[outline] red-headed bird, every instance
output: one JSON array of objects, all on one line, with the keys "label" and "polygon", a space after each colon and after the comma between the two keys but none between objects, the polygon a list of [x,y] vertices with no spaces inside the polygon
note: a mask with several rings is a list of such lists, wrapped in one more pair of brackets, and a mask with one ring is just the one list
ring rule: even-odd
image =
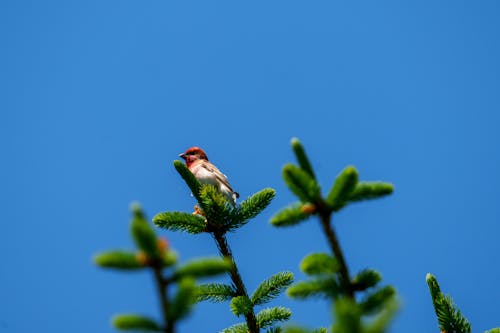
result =
[{"label": "red-headed bird", "polygon": [[215,186],[221,194],[223,194],[232,205],[236,207],[236,199],[239,198],[239,194],[232,189],[227,178],[216,166],[209,162],[207,155],[200,147],[191,147],[178,156],[184,159],[187,167],[201,184],[209,184]]}]

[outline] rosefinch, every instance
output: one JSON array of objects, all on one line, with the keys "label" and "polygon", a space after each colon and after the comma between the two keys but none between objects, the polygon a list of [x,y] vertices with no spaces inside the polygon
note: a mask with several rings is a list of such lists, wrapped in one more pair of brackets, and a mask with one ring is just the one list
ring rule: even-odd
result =
[{"label": "rosefinch", "polygon": [[206,153],[200,147],[191,147],[178,156],[184,159],[187,167],[201,184],[209,184],[215,186],[221,194],[223,194],[232,205],[236,207],[236,200],[240,195],[232,189],[227,178],[218,168],[208,161]]}]

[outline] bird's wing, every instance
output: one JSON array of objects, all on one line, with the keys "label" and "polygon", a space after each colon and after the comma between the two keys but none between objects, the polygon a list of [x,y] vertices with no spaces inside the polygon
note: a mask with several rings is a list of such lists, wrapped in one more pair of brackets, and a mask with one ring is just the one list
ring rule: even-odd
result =
[{"label": "bird's wing", "polygon": [[218,181],[219,181],[227,187],[231,192],[235,193],[237,198],[239,197],[239,194],[233,190],[231,186],[228,181],[227,176],[222,173],[219,169],[212,164],[210,163],[203,163],[202,166],[204,168],[215,175]]}]

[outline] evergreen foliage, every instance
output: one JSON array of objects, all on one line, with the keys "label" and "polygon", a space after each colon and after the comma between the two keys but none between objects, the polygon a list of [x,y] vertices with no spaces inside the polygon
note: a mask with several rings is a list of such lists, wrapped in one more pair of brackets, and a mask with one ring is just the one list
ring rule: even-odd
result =
[{"label": "evergreen foliage", "polygon": [[376,291],[371,291],[367,294],[365,296],[361,302],[360,305],[364,314],[374,314],[381,311],[385,306],[389,300],[393,299],[396,293],[395,289],[391,286],[385,286],[374,290]]},{"label": "evergreen foliage", "polygon": [[279,272],[262,282],[255,291],[252,295],[251,299],[252,305],[257,305],[264,304],[269,302],[283,292],[293,281],[293,274],[290,272]]},{"label": "evergreen foliage", "polygon": [[327,333],[328,331],[328,329],[321,327],[322,328],[317,328],[312,330],[312,333]]},{"label": "evergreen foliage", "polygon": [[139,260],[136,253],[127,251],[114,250],[116,251],[110,251],[98,254],[94,257],[94,261],[98,266],[123,270],[135,270],[147,267],[142,263]]},{"label": "evergreen foliage", "polygon": [[283,177],[285,182],[293,193],[303,202],[316,202],[320,195],[320,187],[312,176],[306,171],[292,164],[288,164],[283,167]]},{"label": "evergreen foliage", "polygon": [[251,312],[253,308],[253,305],[250,299],[246,296],[237,296],[231,299],[230,306],[231,310],[236,316],[245,315]]},{"label": "evergreen foliage", "polygon": [[[174,322],[188,315],[195,302],[196,290],[196,284],[194,278],[188,276],[184,276],[179,280],[178,285],[177,291],[167,312],[167,317],[170,322]],[[212,275],[210,271],[210,273],[206,275]]]},{"label": "evergreen foliage", "polygon": [[277,326],[273,327],[272,327],[267,330],[266,329],[266,333],[281,333],[283,331],[281,327]]},{"label": "evergreen foliage", "polygon": [[229,273],[233,286],[222,284],[207,284],[199,286],[195,289],[193,298],[196,302],[206,300],[217,302],[231,300],[230,309],[237,316],[244,315],[246,323],[232,326],[223,331],[232,332],[243,331],[253,333],[259,333],[261,325],[259,318],[266,326],[271,326],[276,321],[281,321],[289,318],[292,313],[288,310],[289,315],[284,316],[284,309],[262,312],[261,318],[256,316],[254,307],[269,302],[285,289],[292,282],[293,276],[290,272],[279,273],[264,281],[250,298],[248,294],[226,238],[226,233],[236,231],[262,212],[271,202],[275,196],[275,190],[268,188],[264,189],[250,196],[239,205],[233,206],[213,185],[201,184],[181,161],[174,161],[174,166],[190,189],[198,204],[198,211],[192,214],[177,212],[164,212],[157,214],[152,221],[159,227],[173,231],[181,230],[193,234],[204,232],[211,234],[221,255],[229,265],[219,267],[220,271],[216,266],[207,267],[208,262],[205,258],[203,266],[197,264],[189,263],[178,268],[173,275],[173,280],[186,274],[197,277],[199,272],[206,276],[229,268]]},{"label": "evergreen foliage", "polygon": [[236,292],[233,287],[225,284],[217,283],[210,283],[206,284],[199,285],[196,291],[196,301],[198,302],[208,300],[214,302],[221,302],[230,300],[236,296]]},{"label": "evergreen foliage", "polygon": [[[174,250],[170,250],[163,253],[161,262],[160,263],[162,267],[169,267],[177,263],[178,259],[177,251],[176,253]],[[160,244],[159,246],[161,246],[161,241]]]},{"label": "evergreen foliage", "polygon": [[[177,264],[177,254],[170,247],[166,240],[158,237],[138,204],[132,206],[131,234],[137,247],[137,251],[113,250],[94,255],[94,263],[100,267],[125,271],[150,270],[154,277],[161,306],[162,322],[138,314],[124,314],[115,316],[112,321],[114,327],[120,330],[152,332],[174,333],[177,322],[187,317],[196,303],[201,301],[228,302],[231,312],[238,317],[244,317],[245,321],[224,329],[222,333],[343,333],[385,333],[399,308],[395,287],[389,285],[379,286],[383,276],[369,267],[352,276],[331,220],[333,214],[353,203],[385,197],[394,191],[393,184],[379,181],[360,181],[358,171],[352,166],[345,167],[337,176],[327,195],[323,196],[312,165],[302,144],[297,138],[292,138],[291,145],[298,165],[289,163],[284,166],[282,172],[284,182],[299,201],[279,210],[270,220],[272,226],[281,227],[297,225],[313,216],[318,219],[331,253],[312,253],[305,256],[300,264],[300,270],[307,276],[306,280],[293,283],[294,275],[290,272],[279,272],[261,282],[250,296],[226,237],[227,232],[236,232],[270,205],[276,194],[272,188],[266,188],[251,195],[238,205],[234,205],[212,185],[200,184],[183,162],[174,160],[174,166],[191,191],[197,203],[194,213],[173,211],[157,213],[152,220],[157,227],[173,231],[181,231],[191,234],[207,233],[212,236],[221,257],[211,257],[191,260],[183,264]],[[331,304],[333,321],[329,329],[323,327],[312,329],[284,324],[292,315],[291,310],[280,306],[257,309],[285,292],[290,298],[298,300],[320,297]],[[426,278],[441,333],[471,333],[471,326],[453,302],[450,296],[444,296],[435,277],[428,273]],[[226,272],[231,280],[231,284],[212,282],[198,285],[196,279],[209,278]],[[500,328],[494,328],[484,333],[500,333]]]},{"label": "evergreen foliage", "polygon": [[334,277],[321,277],[317,278],[298,282],[291,286],[287,290],[287,295],[294,299],[305,299],[313,297],[319,297],[332,298],[337,297],[340,292],[340,288],[336,278]]},{"label": "evergreen foliage", "polygon": [[173,231],[181,230],[189,233],[196,234],[203,232],[206,228],[206,220],[202,217],[198,215],[191,214],[183,212],[163,212],[158,214],[153,217],[153,222],[159,227]]},{"label": "evergreen foliage", "polygon": [[378,314],[369,320],[364,322],[363,327],[363,332],[368,333],[382,333],[386,331],[389,325],[393,319],[399,308],[399,304],[395,298],[392,298],[386,302],[384,306]]},{"label": "evergreen foliage", "polygon": [[222,333],[248,333],[248,327],[246,323],[239,323],[237,324],[236,324],[223,330]]},{"label": "evergreen foliage", "polygon": [[[108,251],[94,256],[95,263],[101,267],[124,270],[148,269],[152,271],[156,283],[162,309],[163,323],[160,324],[150,318],[135,314],[127,314],[115,316],[112,321],[113,326],[119,330],[140,331],[150,331],[168,333],[174,333],[176,322],[184,318],[189,314],[199,295],[197,291],[201,288],[196,285],[195,278],[202,278],[228,272],[232,269],[232,261],[220,258],[208,258],[194,260],[177,267],[177,256],[174,251],[170,249],[167,240],[158,237],[146,219],[142,210],[138,204],[133,204],[132,209],[132,220],[130,224],[131,233],[138,248],[137,252],[129,251]],[[167,297],[168,290],[175,285],[177,288],[174,296],[170,298]]]},{"label": "evergreen foliage", "polygon": [[284,321],[288,320],[291,316],[291,312],[289,309],[282,307],[273,307],[271,308],[267,308],[260,311],[257,315],[257,321],[260,328],[265,328],[270,326],[280,321]]},{"label": "evergreen foliage", "polygon": [[233,212],[234,208],[218,190],[212,185],[203,184],[200,188],[200,194],[201,200],[199,203],[206,218],[210,226],[214,226],[217,229],[226,231],[227,229],[232,223]]},{"label": "evergreen foliage", "polygon": [[158,239],[155,234],[154,230],[151,227],[147,221],[139,205],[134,203],[132,206],[133,218],[131,224],[131,232],[134,239],[139,249],[143,251],[151,260],[157,260],[161,257],[160,254],[160,250],[158,246]]},{"label": "evergreen foliage", "polygon": [[381,281],[382,277],[380,273],[374,270],[370,269],[366,269],[361,271],[352,279],[352,285],[354,290],[363,291],[369,288],[374,286],[379,282]]},{"label": "evergreen foliage", "polygon": [[346,332],[353,333],[358,333],[362,332],[361,317],[362,314],[358,305],[355,300],[349,297],[342,297],[335,301],[334,311],[336,320],[332,328],[332,333],[342,333]]},{"label": "evergreen foliage", "polygon": [[306,204],[300,203],[295,203],[283,209],[272,217],[270,221],[273,225],[278,227],[285,226],[292,226],[297,224],[309,218],[311,215],[304,207],[310,207]]},{"label": "evergreen foliage", "polygon": [[332,328],[331,332],[376,333],[381,333],[386,331],[390,323],[393,319],[398,309],[398,303],[394,297],[388,300],[376,316],[370,316],[367,318],[362,318],[365,314],[362,308],[354,299],[343,297],[336,300],[334,304],[335,322]]},{"label": "evergreen foliage", "polygon": [[188,186],[190,188],[191,192],[198,202],[201,202],[202,200],[200,196],[200,189],[201,185],[200,184],[192,173],[185,165],[182,161],[176,160],[173,162],[175,168]]},{"label": "evergreen foliage", "polygon": [[301,169],[305,171],[314,179],[316,179],[312,166],[305,152],[305,150],[298,138],[292,138],[291,142],[292,148],[294,152],[297,159],[297,161]]},{"label": "evergreen foliage", "polygon": [[282,330],[283,333],[328,333],[328,329],[323,327],[314,329],[310,329],[302,327],[289,325],[285,327]]},{"label": "evergreen foliage", "polygon": [[186,276],[197,277],[195,278],[217,275],[230,271],[232,268],[232,263],[229,259],[213,258],[204,258],[190,261],[176,268],[173,275],[173,279],[178,279]]},{"label": "evergreen foliage", "polygon": [[228,230],[231,231],[235,230],[239,228],[245,224],[251,219],[255,217],[261,213],[271,202],[275,198],[276,191],[270,188],[266,188],[256,193],[249,197],[240,204],[234,211],[233,216],[234,221]]},{"label": "evergreen foliage", "polygon": [[338,175],[326,199],[326,202],[333,211],[337,211],[345,205],[349,196],[353,191],[357,184],[358,180],[358,173],[356,169],[352,166],[348,166]]},{"label": "evergreen foliage", "polygon": [[426,280],[428,285],[438,322],[441,332],[456,333],[471,333],[471,326],[467,319],[463,316],[457,306],[453,302],[450,296],[445,296],[441,291],[437,279],[432,274],[428,273],[426,276]]},{"label": "evergreen foliage", "polygon": [[[292,148],[300,165],[286,164],[283,170],[283,178],[285,183],[301,202],[287,207],[279,212],[271,219],[271,223],[277,227],[295,225],[313,215],[317,216],[332,253],[314,253],[307,256],[302,260],[300,267],[303,272],[312,277],[307,280],[298,282],[290,286],[287,290],[287,296],[296,299],[305,299],[313,297],[322,297],[331,301],[334,309],[335,323],[332,327],[332,332],[347,332],[351,333],[368,331],[385,332],[395,310],[387,314],[385,310],[395,308],[395,289],[391,286],[380,287],[371,290],[381,279],[381,275],[373,270],[364,270],[352,279],[342,250],[331,222],[331,215],[353,202],[382,197],[392,192],[392,185],[379,182],[359,182],[358,171],[352,166],[348,166],[337,176],[332,187],[326,197],[321,196],[320,186],[317,182],[310,162],[304,149],[299,140],[295,138],[292,141]],[[373,321],[366,319],[374,316],[378,319]],[[359,293],[365,293],[359,297],[355,297]]]},{"label": "evergreen foliage", "polygon": [[339,265],[335,258],[325,253],[314,253],[305,257],[302,261],[300,265],[300,270],[309,275],[332,274],[338,272],[339,268]]},{"label": "evergreen foliage", "polygon": [[383,182],[359,182],[348,196],[348,201],[353,202],[365,200],[377,199],[390,194],[393,192],[394,188],[392,184]]},{"label": "evergreen foliage", "polygon": [[139,315],[133,314],[123,314],[119,315],[113,316],[112,323],[114,327],[120,330],[134,331],[157,332],[161,332],[161,326],[154,321],[153,319]]}]

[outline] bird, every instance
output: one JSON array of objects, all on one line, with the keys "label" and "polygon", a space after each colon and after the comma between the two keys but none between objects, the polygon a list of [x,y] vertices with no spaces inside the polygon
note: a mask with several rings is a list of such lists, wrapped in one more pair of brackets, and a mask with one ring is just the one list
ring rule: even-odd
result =
[{"label": "bird", "polygon": [[239,198],[239,194],[235,191],[232,188],[228,181],[227,176],[222,173],[215,165],[210,162],[204,150],[199,147],[194,146],[189,148],[183,153],[178,155],[184,160],[187,167],[201,184],[206,184],[213,185],[230,203],[234,207],[236,207],[236,199]]}]

